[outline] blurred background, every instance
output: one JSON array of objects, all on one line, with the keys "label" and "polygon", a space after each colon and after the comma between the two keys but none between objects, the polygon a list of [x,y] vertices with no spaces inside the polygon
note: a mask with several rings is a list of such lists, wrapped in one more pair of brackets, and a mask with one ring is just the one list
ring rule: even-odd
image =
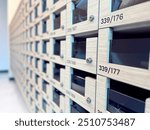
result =
[{"label": "blurred background", "polygon": [[9,54],[9,25],[14,16],[17,9],[21,0],[0,0],[0,113],[21,113],[28,112],[28,111],[21,95],[13,79],[13,75],[11,73],[9,62],[10,55]]}]

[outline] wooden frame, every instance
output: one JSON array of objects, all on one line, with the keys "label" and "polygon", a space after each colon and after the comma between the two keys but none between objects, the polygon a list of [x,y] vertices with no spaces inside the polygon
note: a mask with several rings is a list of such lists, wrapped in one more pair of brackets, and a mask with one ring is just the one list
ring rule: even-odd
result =
[{"label": "wooden frame", "polygon": [[51,26],[50,31],[50,35],[52,38],[55,37],[61,37],[65,36],[66,32],[66,16],[67,18],[66,13],[66,9],[64,9],[60,11],[60,28],[58,29],[54,29],[54,25],[55,23],[54,18],[55,20],[55,13],[57,12],[52,12],[51,16],[50,14],[51,20]]},{"label": "wooden frame", "polygon": [[68,15],[67,20],[67,35],[72,34],[76,34],[85,32],[96,31],[98,30],[98,16],[99,18],[98,14],[99,4],[99,0],[94,1],[92,0],[88,0],[88,5],[87,16],[87,20],[83,22],[78,23],[73,25],[72,22],[73,15],[72,12],[74,8],[74,4],[73,4],[72,0],[69,0],[67,6],[67,17]]},{"label": "wooden frame", "polygon": [[[98,74],[114,79],[135,85],[143,88],[146,89],[150,90],[150,83],[148,79],[149,79],[150,75],[149,70],[139,69],[140,68],[131,67],[120,65],[113,64],[109,63],[110,40],[112,39],[112,30],[108,28],[104,29],[100,29],[99,32],[99,39],[100,43],[98,53]],[[108,70],[106,71],[101,69],[101,67],[108,68]],[[112,70],[110,73],[109,69]]]},{"label": "wooden frame", "polygon": [[[112,0],[88,0],[87,13],[87,18],[85,10],[81,9],[75,10],[75,5],[72,0],[60,0],[53,4],[53,0],[46,0],[47,4],[42,12],[42,0],[32,1],[31,7],[28,0],[22,0],[18,8],[15,16],[10,25],[10,44],[11,68],[18,87],[21,93],[22,94],[30,112],[35,112],[37,105],[39,113],[57,112],[70,113],[71,111],[71,102],[75,102],[89,112],[94,113],[109,113],[107,110],[107,90],[110,86],[109,81],[114,80],[135,86],[142,89],[150,90],[150,53],[149,58],[148,69],[144,69],[117,64],[111,64],[115,62],[110,62],[111,41],[115,40],[113,34],[120,32],[126,32],[131,31],[136,32],[136,30],[141,31],[145,30],[150,31],[150,18],[149,14],[150,10],[150,1],[139,4],[118,10],[112,11]],[[86,51],[86,56],[71,55],[73,51],[72,46],[74,42],[74,38],[79,37],[86,38],[86,47],[84,47]],[[61,92],[64,97],[61,96],[60,101],[60,107],[53,102],[53,89],[56,89]],[[66,68],[60,68],[60,81],[53,78],[54,64],[62,65]],[[58,13],[59,11],[61,16],[60,28],[55,30],[54,29],[54,14]],[[54,46],[55,40],[61,40],[60,43],[60,54],[57,49],[54,55]],[[150,101],[147,97],[146,102],[145,112],[150,113]],[[44,93],[42,89],[42,81],[47,82],[47,93]],[[43,61],[47,61],[47,73],[43,72],[42,63]],[[47,102],[47,106],[45,112],[42,107],[42,102],[43,98]],[[43,41],[49,40],[46,46],[47,52],[43,52]],[[36,101],[35,94],[37,90],[39,93],[39,100]],[[79,74],[83,74],[82,71],[89,75],[86,77]],[[36,16],[35,7],[38,7],[38,15]],[[77,17],[75,22],[73,20],[73,13]],[[34,104],[30,105],[30,97],[33,101]],[[32,91],[30,91],[30,83],[33,87]],[[79,14],[84,16],[84,18],[78,17]],[[38,52],[36,48],[37,47],[36,42],[38,42]],[[76,72],[74,77],[72,77],[73,72]],[[47,29],[43,31],[43,27],[47,27]],[[48,18],[46,23],[42,22]],[[36,62],[38,62],[38,67],[36,67]],[[81,88],[81,92],[77,90]],[[38,79],[35,78],[37,74]],[[74,82],[76,78],[77,83]],[[75,85],[72,87],[73,82]],[[36,27],[37,23],[39,27]]]},{"label": "wooden frame", "polygon": [[66,81],[66,94],[69,98],[78,103],[78,104],[82,106],[87,110],[93,113],[95,112],[95,100],[96,84],[96,79],[90,78],[91,77],[86,77],[85,82],[85,96],[83,96],[71,89],[71,72],[72,74],[71,70],[72,71],[70,67],[66,67],[66,77],[65,75]]},{"label": "wooden frame", "polygon": [[149,26],[148,20],[149,22],[150,20],[149,14],[150,8],[149,10],[150,2],[146,2],[132,6],[122,9],[112,12],[111,13],[112,4],[112,0],[106,0],[104,1],[100,1],[100,16],[99,27],[100,29],[104,28],[113,27],[120,28],[120,27],[125,29],[127,28],[131,28],[142,27]]},{"label": "wooden frame", "polygon": [[60,56],[56,55],[54,55],[54,49],[55,39],[51,39],[51,43],[50,54],[50,60],[53,62],[63,65],[67,64],[65,63],[66,59],[66,40],[61,40],[60,43]]},{"label": "wooden frame", "polygon": [[[97,57],[96,52],[97,54],[97,44],[98,40],[97,37],[89,38],[86,39],[86,58],[84,59],[73,58],[72,55],[72,45],[74,41],[74,40],[73,36],[67,36],[67,48],[69,48],[69,49],[66,53],[67,56],[66,61],[66,65],[70,66],[71,67],[79,69],[92,73],[96,74]],[[88,62],[90,60],[93,62]]]}]

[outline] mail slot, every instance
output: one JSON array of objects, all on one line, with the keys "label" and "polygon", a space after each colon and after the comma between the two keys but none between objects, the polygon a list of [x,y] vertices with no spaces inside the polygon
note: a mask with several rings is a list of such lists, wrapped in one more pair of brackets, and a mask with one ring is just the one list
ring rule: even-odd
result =
[{"label": "mail slot", "polygon": [[48,48],[49,40],[44,40],[43,43],[42,53],[47,54],[48,54]]},{"label": "mail slot", "polygon": [[28,56],[26,56],[27,63],[29,64],[30,62],[30,57]]},{"label": "mail slot", "polygon": [[47,0],[42,0],[42,12],[45,12],[47,9],[47,2],[48,4]]},{"label": "mail slot", "polygon": [[39,58],[35,58],[35,68],[38,69],[40,62],[39,64],[40,60]]},{"label": "mail slot", "polygon": [[96,52],[97,54],[97,49],[98,41],[97,34],[88,35],[80,34],[81,35],[67,36],[67,48],[71,48],[71,49],[67,51],[66,55],[67,59],[67,63],[68,65],[77,69],[82,69],[80,70],[86,71],[90,73],[96,73],[96,65],[97,60],[96,59],[97,57]]},{"label": "mail slot", "polygon": [[71,107],[71,113],[90,113],[88,111],[75,102],[73,100]]},{"label": "mail slot", "polygon": [[58,64],[54,64],[53,78],[58,81],[60,82],[60,77],[61,79],[60,75],[61,77],[61,69],[65,68],[66,67]]},{"label": "mail slot", "polygon": [[32,65],[33,61],[33,57],[31,55],[30,60],[30,65]]},{"label": "mail slot", "polygon": [[112,10],[114,11],[120,9],[121,9],[132,6],[138,4],[145,2],[150,1],[150,0],[112,0]]},{"label": "mail slot", "polygon": [[90,73],[89,73],[75,69],[73,69],[73,72],[71,76],[72,76],[72,78],[71,89],[84,96],[85,96],[85,89],[86,85],[84,84],[86,84],[86,80],[88,80],[87,77],[94,78],[96,79],[96,76]]},{"label": "mail slot", "polygon": [[[54,89],[53,92],[53,101],[56,105],[57,103],[57,106],[61,107],[59,108],[64,107],[65,103],[64,105],[64,96],[65,98],[64,94],[59,91],[60,90]],[[64,109],[63,108],[63,110],[64,110]]]},{"label": "mail slot", "polygon": [[54,25],[54,30],[59,29],[61,25],[61,23],[60,12],[59,14],[55,14]]},{"label": "mail slot", "polygon": [[31,83],[30,85],[30,91],[32,94],[34,87]]},{"label": "mail slot", "polygon": [[35,44],[35,52],[38,53],[39,51],[39,41],[36,41]]},{"label": "mail slot", "polygon": [[35,82],[38,86],[39,81],[38,83],[39,77],[40,76],[36,74],[35,77]]},{"label": "mail slot", "polygon": [[29,37],[32,38],[33,34],[33,30],[32,26],[29,30]]},{"label": "mail slot", "polygon": [[98,15],[99,5],[99,1],[97,0],[96,1],[92,0],[68,0],[67,7],[67,34],[78,34],[86,32],[96,32],[98,29]]},{"label": "mail slot", "polygon": [[40,110],[36,105],[35,107],[35,113],[39,113],[40,111]]},{"label": "mail slot", "polygon": [[33,13],[32,11],[29,15],[29,18],[31,24],[33,20]]},{"label": "mail slot", "polygon": [[144,113],[145,111],[145,103],[146,99],[150,97],[150,91],[134,86],[128,84],[113,80],[110,80],[110,88],[108,90],[108,100],[107,109],[109,112],[116,113]]},{"label": "mail slot", "polygon": [[30,49],[31,52],[32,50],[33,43],[31,42],[29,43]]},{"label": "mail slot", "polygon": [[34,29],[35,33],[35,36],[38,36],[39,34],[39,28],[40,24],[39,23],[35,25],[35,31]]},{"label": "mail slot", "polygon": [[45,93],[47,93],[47,88],[48,90],[47,86],[50,84],[44,80],[42,82],[42,91]]},{"label": "mail slot", "polygon": [[74,5],[73,16],[73,24],[79,23],[87,20],[87,14],[88,4],[88,0],[75,0],[77,1],[73,1]]},{"label": "mail slot", "polygon": [[43,33],[47,33],[48,31],[48,21],[49,17],[45,19],[42,21],[42,31]]},{"label": "mail slot", "polygon": [[42,71],[47,74],[48,70],[48,68],[49,62],[47,61],[42,61]]},{"label": "mail slot", "polygon": [[60,48],[61,50],[61,45],[60,40],[55,40],[54,47],[54,55],[60,56],[61,52],[61,51]]},{"label": "mail slot", "polygon": [[86,38],[74,38],[74,42],[72,46],[72,57],[75,58],[84,59],[85,61],[86,57]]},{"label": "mail slot", "polygon": [[149,64],[150,48],[150,37],[149,39],[147,32],[146,35],[143,31],[143,33],[136,34],[130,33],[128,34],[124,33],[120,33],[120,36],[119,33],[114,33],[113,40],[111,41],[110,54],[110,63],[122,65],[127,66],[140,68],[144,69],[148,69],[149,68]]},{"label": "mail slot", "polygon": [[46,100],[44,99],[42,99],[42,108],[46,113],[47,111],[47,105],[48,105]]},{"label": "mail slot", "polygon": [[42,97],[40,91],[42,90],[35,89],[34,97],[35,101],[35,103],[38,107],[42,107],[42,104],[41,106],[42,102]]},{"label": "mail slot", "polygon": [[62,59],[66,58],[65,57],[65,45],[66,47],[65,43],[66,45],[65,40],[61,39],[63,40],[54,40],[54,44],[53,48],[54,48],[53,54],[60,57]]},{"label": "mail slot", "polygon": [[38,102],[40,94],[36,89],[35,91],[35,98]]},{"label": "mail slot", "polygon": [[93,35],[89,36],[76,36],[72,37],[73,39],[73,43],[71,40],[70,43],[71,41],[70,45],[72,42],[72,58],[75,58],[85,60],[91,59],[91,63],[95,61],[96,59],[96,54],[95,56],[97,45],[97,37],[94,37],[98,35],[95,34],[92,36]]},{"label": "mail slot", "polygon": [[39,15],[39,3],[34,9],[34,15],[36,19]]},{"label": "mail slot", "polygon": [[57,10],[57,11],[53,13],[53,31],[55,30],[62,29],[60,30],[64,31],[66,24],[66,9],[62,8],[64,9]]}]

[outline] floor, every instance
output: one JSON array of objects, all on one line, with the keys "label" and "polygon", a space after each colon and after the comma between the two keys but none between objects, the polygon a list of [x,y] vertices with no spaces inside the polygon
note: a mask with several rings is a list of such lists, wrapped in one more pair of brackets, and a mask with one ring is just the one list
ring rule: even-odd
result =
[{"label": "floor", "polygon": [[21,95],[18,88],[17,87],[14,81],[9,81],[8,78],[8,74],[6,73],[0,73],[0,113],[28,113],[28,110],[22,96]]}]

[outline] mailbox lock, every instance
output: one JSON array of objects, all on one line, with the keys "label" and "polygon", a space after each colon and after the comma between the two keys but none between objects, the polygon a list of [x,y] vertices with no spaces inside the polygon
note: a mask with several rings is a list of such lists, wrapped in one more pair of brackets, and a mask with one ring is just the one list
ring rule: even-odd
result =
[{"label": "mailbox lock", "polygon": [[63,31],[64,29],[65,28],[63,24],[61,27]]},{"label": "mailbox lock", "polygon": [[65,85],[62,83],[59,85],[62,87]]},{"label": "mailbox lock", "polygon": [[89,21],[92,22],[93,22],[95,18],[94,15],[92,15],[89,17]]},{"label": "mailbox lock", "polygon": [[90,100],[92,99],[88,97],[86,100],[89,105],[92,101]]},{"label": "mailbox lock", "polygon": [[86,61],[89,65],[90,64],[93,62],[92,58],[87,58]]}]

